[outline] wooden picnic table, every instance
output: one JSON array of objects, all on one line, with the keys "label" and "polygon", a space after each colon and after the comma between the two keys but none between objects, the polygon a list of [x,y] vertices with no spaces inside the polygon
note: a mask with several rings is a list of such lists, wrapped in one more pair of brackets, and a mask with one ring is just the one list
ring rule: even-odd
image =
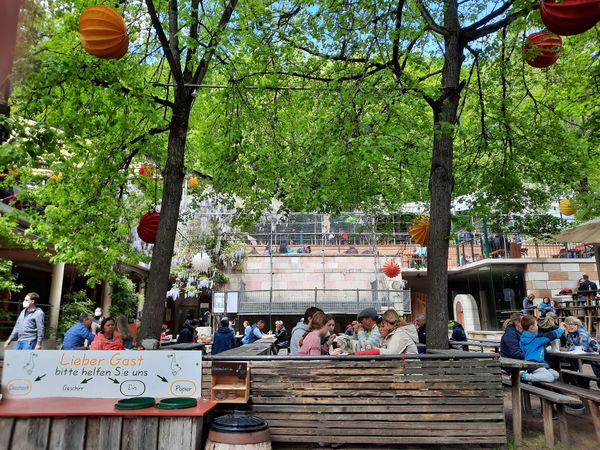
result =
[{"label": "wooden picnic table", "polygon": [[238,356],[243,357],[247,356],[270,355],[271,353],[271,347],[274,341],[266,341],[260,340],[253,343],[244,345],[219,353],[218,357],[219,356]]},{"label": "wooden picnic table", "polygon": [[523,370],[545,367],[545,364],[536,362],[500,357],[500,367],[510,373],[511,377],[511,387],[512,393],[511,397],[513,418],[512,418],[514,439],[516,447],[520,445],[522,441],[522,423],[521,400],[521,389],[519,372]]},{"label": "wooden picnic table", "polygon": [[465,341],[457,341],[451,340],[449,341],[451,345],[464,345],[469,346],[480,347],[482,353],[484,350],[484,348],[493,348],[495,353],[499,353],[500,348],[501,346],[500,342],[492,340],[470,340]]},{"label": "wooden picnic table", "polygon": [[204,351],[205,349],[205,344],[201,343],[177,343],[170,345],[161,347],[160,350],[200,350]]}]

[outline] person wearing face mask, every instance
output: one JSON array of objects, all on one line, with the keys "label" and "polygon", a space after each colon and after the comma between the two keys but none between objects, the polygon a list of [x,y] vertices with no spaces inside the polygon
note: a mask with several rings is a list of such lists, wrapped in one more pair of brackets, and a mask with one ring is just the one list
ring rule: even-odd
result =
[{"label": "person wearing face mask", "polygon": [[9,345],[12,340],[17,340],[16,350],[37,350],[41,349],[41,343],[44,337],[44,312],[35,305],[40,296],[37,293],[33,292],[26,295],[22,304],[23,308],[9,337],[4,344],[5,349]]},{"label": "person wearing face mask", "polygon": [[100,330],[100,326],[104,318],[102,308],[98,307],[94,310],[94,315],[92,319],[91,329],[94,334],[97,334]]}]

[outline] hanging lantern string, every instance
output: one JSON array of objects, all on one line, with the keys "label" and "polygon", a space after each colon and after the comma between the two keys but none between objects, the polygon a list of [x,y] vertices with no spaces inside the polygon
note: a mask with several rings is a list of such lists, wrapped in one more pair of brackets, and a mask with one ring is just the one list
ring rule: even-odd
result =
[{"label": "hanging lantern string", "polygon": [[158,203],[157,198],[157,194],[158,176],[158,172],[156,163],[155,166],[155,180],[154,199],[154,209],[156,209]]}]

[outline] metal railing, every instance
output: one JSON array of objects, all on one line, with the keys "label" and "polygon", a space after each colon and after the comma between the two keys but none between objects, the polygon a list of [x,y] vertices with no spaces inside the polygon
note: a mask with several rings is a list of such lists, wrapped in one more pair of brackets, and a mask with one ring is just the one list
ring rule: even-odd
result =
[{"label": "metal railing", "polygon": [[238,314],[275,314],[302,315],[308,307],[316,306],[328,313],[337,314],[348,314],[355,315],[365,308],[372,307],[381,313],[388,309],[392,308],[404,315],[411,314],[410,290],[371,290],[351,289],[345,290],[323,289],[309,289],[305,290],[285,290],[239,291]]}]

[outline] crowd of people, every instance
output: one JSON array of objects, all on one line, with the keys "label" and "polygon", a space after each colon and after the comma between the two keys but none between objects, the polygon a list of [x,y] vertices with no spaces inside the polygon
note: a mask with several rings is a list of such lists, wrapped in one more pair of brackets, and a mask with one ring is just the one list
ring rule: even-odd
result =
[{"label": "crowd of people", "polygon": [[[556,350],[569,351],[580,351],[594,353],[600,353],[600,344],[590,336],[579,318],[572,316],[567,317],[559,326],[555,312],[547,311],[544,315],[537,318],[531,314],[513,313],[504,325],[504,333],[501,339],[501,356],[511,358],[541,363],[545,366],[520,373],[521,380],[529,382],[553,382],[559,378],[559,374],[545,358],[546,347],[551,346]],[[574,370],[579,370],[579,364],[575,359],[567,359],[561,362],[562,367],[569,366]],[[592,369],[598,380],[598,387],[600,387],[600,363],[591,363]]]},{"label": "crowd of people", "polygon": [[[88,347],[92,350],[116,350],[131,349],[136,345],[137,331],[141,322],[137,320],[131,324],[123,314],[115,318],[103,316],[102,308],[96,308],[93,315],[85,312],[80,314],[77,322],[66,331],[63,338],[62,349],[67,350],[84,349]],[[44,336],[44,312],[36,304],[40,296],[34,292],[26,294],[22,304],[23,309],[20,313],[9,337],[3,344],[6,349],[12,341],[16,341],[16,350],[40,350]]]}]

